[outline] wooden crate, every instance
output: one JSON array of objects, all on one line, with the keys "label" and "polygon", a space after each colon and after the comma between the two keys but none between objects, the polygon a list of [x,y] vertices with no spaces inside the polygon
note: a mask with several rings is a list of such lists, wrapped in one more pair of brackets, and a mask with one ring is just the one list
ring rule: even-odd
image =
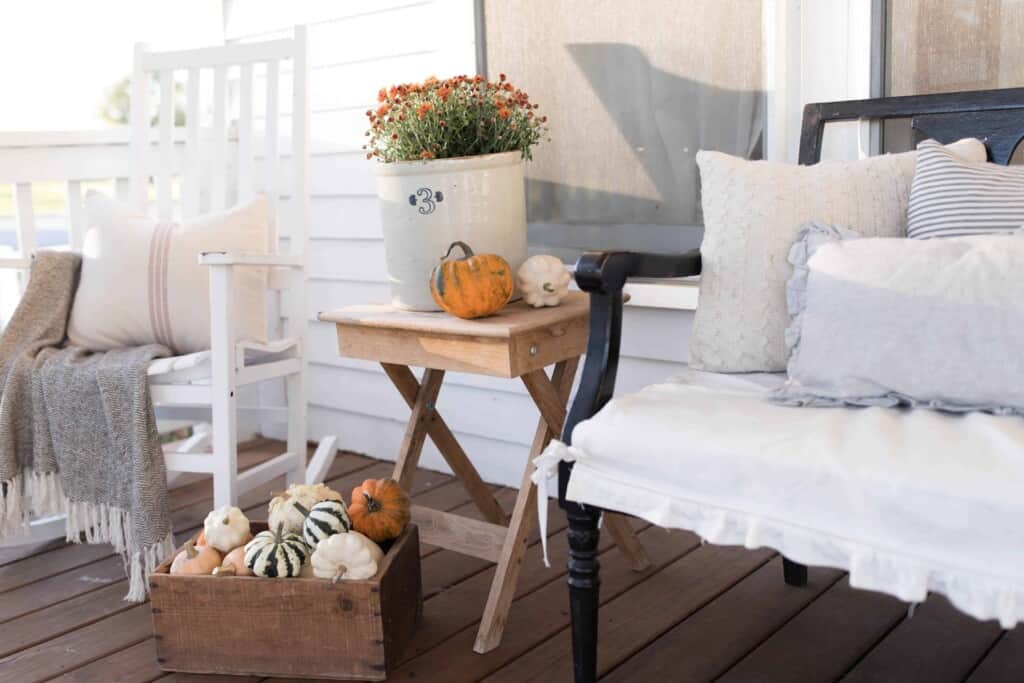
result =
[{"label": "wooden crate", "polygon": [[[150,575],[150,593],[158,662],[163,670],[196,673],[325,678],[330,679],[384,680],[411,638],[422,614],[419,538],[416,526],[411,523],[388,551],[376,576],[366,581],[332,581],[317,579],[195,576],[169,575],[170,558]],[[265,529],[266,524],[252,523],[254,534]]]}]

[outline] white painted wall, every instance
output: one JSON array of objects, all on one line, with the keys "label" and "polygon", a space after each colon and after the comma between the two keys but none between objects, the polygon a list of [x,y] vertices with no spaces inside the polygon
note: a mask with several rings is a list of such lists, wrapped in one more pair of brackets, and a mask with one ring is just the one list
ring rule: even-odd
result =
[{"label": "white painted wall", "polygon": [[[365,129],[365,110],[373,104],[378,88],[392,83],[476,71],[472,0],[322,2],[294,0],[284,3],[273,0],[225,0],[225,34],[228,41],[262,40],[285,34],[294,23],[310,25],[313,160],[310,174],[313,188],[309,286],[310,437],[339,434],[341,447],[394,460],[409,410],[380,369],[371,363],[337,357],[333,326],[315,321],[315,312],[349,304],[388,299],[381,227],[377,209],[372,163],[365,160],[360,147]],[[437,405],[487,481],[518,486],[538,414],[520,382],[452,373],[447,377]],[[627,310],[619,385],[624,391],[663,379],[679,369],[686,358],[692,312],[636,307]],[[422,461],[425,467],[447,469],[429,442]],[[665,298],[638,291],[637,298],[657,303]],[[280,436],[280,426],[271,424],[264,431]]]}]

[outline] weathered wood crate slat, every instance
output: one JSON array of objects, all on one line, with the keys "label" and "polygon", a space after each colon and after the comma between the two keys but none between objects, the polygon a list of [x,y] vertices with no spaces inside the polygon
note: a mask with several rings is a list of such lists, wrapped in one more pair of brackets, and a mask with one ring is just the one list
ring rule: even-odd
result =
[{"label": "weathered wood crate slat", "polygon": [[[365,581],[330,581],[318,579],[195,576],[169,575],[170,557],[150,575],[151,601],[158,662],[162,670],[195,673],[302,677],[349,680],[384,680],[393,668],[422,616],[422,595],[418,528],[411,523],[388,551],[376,576]],[[264,530],[267,525],[253,522],[253,533]]]}]

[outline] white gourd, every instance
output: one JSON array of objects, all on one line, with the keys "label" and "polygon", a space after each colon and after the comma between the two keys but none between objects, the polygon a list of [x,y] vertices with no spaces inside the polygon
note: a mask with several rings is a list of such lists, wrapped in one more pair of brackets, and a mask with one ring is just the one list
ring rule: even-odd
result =
[{"label": "white gourd", "polygon": [[222,552],[226,553],[247,542],[250,535],[250,526],[249,521],[242,511],[237,507],[226,505],[209,513],[204,520],[204,534],[208,545]]},{"label": "white gourd", "polygon": [[529,258],[522,264],[517,272],[517,284],[526,302],[536,308],[547,306],[557,306],[568,294],[568,287],[571,277],[567,268],[557,257],[549,255],[536,255]]},{"label": "white gourd", "polygon": [[359,532],[351,531],[332,535],[319,542],[311,560],[314,575],[319,578],[337,580],[360,580],[372,578],[377,572],[380,563],[383,558],[383,552],[377,544]]},{"label": "white gourd", "polygon": [[299,484],[293,484],[283,493],[273,498],[268,505],[268,528],[275,529],[281,524],[286,532],[302,534],[304,521],[309,512],[316,503],[326,500],[343,501],[342,496],[322,483],[313,485]]}]

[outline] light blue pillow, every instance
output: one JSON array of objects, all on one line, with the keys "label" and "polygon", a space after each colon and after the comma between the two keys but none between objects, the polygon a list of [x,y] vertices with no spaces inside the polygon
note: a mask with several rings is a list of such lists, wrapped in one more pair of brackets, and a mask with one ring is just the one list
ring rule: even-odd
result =
[{"label": "light blue pillow", "polygon": [[788,381],[772,395],[775,401],[796,405],[922,406],[959,412],[974,411],[1024,415],[1024,237],[1018,233],[928,240],[861,238],[853,231],[812,223],[802,229],[788,256],[794,270],[786,288],[791,321],[785,336],[789,348]]}]

